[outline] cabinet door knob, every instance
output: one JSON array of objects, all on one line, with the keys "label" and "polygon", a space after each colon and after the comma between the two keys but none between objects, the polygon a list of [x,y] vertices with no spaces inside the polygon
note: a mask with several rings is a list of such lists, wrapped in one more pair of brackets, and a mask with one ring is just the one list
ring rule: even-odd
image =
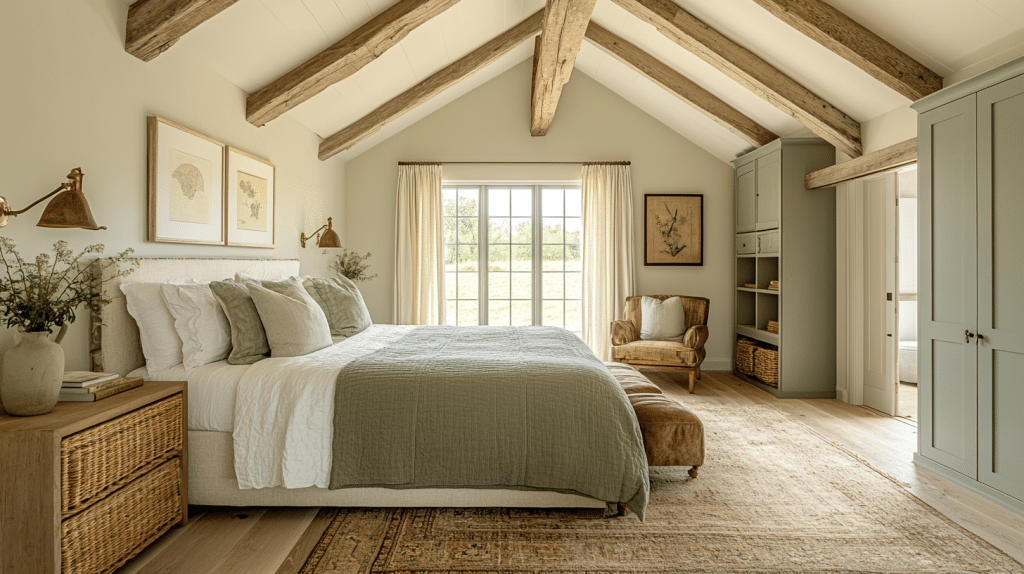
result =
[{"label": "cabinet door knob", "polygon": [[964,338],[964,342],[965,344],[970,342],[970,339],[974,338],[975,336],[974,334],[969,332],[969,330],[965,329]]}]

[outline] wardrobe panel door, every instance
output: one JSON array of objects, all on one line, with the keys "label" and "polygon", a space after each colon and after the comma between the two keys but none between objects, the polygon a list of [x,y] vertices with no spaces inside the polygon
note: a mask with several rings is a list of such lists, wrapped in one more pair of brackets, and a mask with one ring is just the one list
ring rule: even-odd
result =
[{"label": "wardrobe panel door", "polygon": [[919,329],[921,424],[919,428],[920,454],[972,478],[977,478],[977,347],[967,334],[975,332],[977,321],[977,229],[976,209],[977,161],[975,96],[971,95],[919,115],[919,220],[920,276]]},{"label": "wardrobe panel door", "polygon": [[1024,77],[1018,77],[978,93],[978,264],[979,306],[978,329],[983,338],[978,341],[979,365],[979,481],[1024,501],[1024,415],[1020,412],[1024,401],[1024,299],[1021,295],[1024,264],[1021,250],[1024,245],[1024,103]]},{"label": "wardrobe panel door", "polygon": [[779,228],[780,222],[782,178],[782,151],[778,150],[756,160],[757,167],[756,214],[756,231]]},{"label": "wardrobe panel door", "polygon": [[756,181],[755,164],[752,162],[737,168],[736,233],[755,231]]}]

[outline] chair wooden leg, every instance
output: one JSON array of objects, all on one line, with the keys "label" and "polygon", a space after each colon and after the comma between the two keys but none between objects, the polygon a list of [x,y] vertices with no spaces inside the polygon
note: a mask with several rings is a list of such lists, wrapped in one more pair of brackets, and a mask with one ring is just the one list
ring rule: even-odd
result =
[{"label": "chair wooden leg", "polygon": [[696,367],[696,377],[699,381],[701,378],[702,372],[700,366]]},{"label": "chair wooden leg", "polygon": [[688,374],[689,392],[690,394],[694,394],[694,390],[696,375],[695,369],[691,369]]}]

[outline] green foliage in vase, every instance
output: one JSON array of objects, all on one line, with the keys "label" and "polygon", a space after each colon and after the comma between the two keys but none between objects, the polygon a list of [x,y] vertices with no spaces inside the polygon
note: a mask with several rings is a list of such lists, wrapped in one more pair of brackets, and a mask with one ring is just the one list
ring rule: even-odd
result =
[{"label": "green foliage in vase", "polygon": [[336,274],[347,278],[353,281],[367,281],[379,276],[376,274],[368,276],[367,271],[370,265],[364,262],[373,254],[369,252],[362,256],[357,253],[342,246],[342,253],[336,256],[336,260],[330,267]]},{"label": "green foliage in vase", "polygon": [[141,263],[130,255],[134,250],[130,248],[103,263],[96,260],[82,261],[87,255],[100,254],[105,250],[103,244],[89,245],[76,256],[65,241],[57,241],[53,247],[53,256],[47,253],[38,255],[33,262],[27,262],[20,256],[13,241],[5,237],[0,237],[0,260],[5,266],[6,275],[0,278],[0,312],[3,316],[0,322],[8,327],[20,327],[29,332],[52,332],[53,327],[60,327],[74,322],[77,308],[82,304],[90,311],[96,313],[111,300],[103,297],[100,288],[104,282],[101,271],[113,265],[119,270],[105,281],[131,274]]}]

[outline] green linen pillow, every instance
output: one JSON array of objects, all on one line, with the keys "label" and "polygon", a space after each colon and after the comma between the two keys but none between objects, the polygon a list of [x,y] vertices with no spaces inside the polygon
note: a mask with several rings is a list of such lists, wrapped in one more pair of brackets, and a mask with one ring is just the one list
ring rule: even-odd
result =
[{"label": "green linen pillow", "polygon": [[291,357],[305,355],[332,345],[330,329],[324,313],[304,288],[300,281],[295,280],[294,284],[281,294],[257,285],[249,285],[249,292],[265,327],[272,357]]},{"label": "green linen pillow", "polygon": [[271,351],[262,321],[246,284],[228,280],[210,282],[210,288],[228,319],[230,330],[232,348],[227,360],[229,364],[242,365],[251,364],[268,357]]},{"label": "green linen pillow", "polygon": [[322,309],[330,326],[331,335],[352,336],[364,330],[372,324],[371,318],[355,282],[343,277],[329,279],[317,278],[306,278],[302,284],[313,299]]}]

